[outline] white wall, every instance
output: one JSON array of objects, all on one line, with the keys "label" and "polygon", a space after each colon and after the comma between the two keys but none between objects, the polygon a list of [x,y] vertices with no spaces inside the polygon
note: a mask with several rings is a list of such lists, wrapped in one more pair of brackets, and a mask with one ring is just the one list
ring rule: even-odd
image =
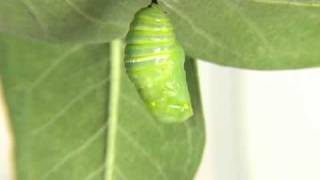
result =
[{"label": "white wall", "polygon": [[242,101],[243,88],[240,83],[242,71],[236,69],[217,66],[210,63],[200,62],[198,64],[199,70],[202,99],[206,123],[206,131],[207,139],[203,161],[196,179],[201,180],[248,180],[244,160],[243,146],[246,142],[242,142],[247,138],[242,137],[241,121]]},{"label": "white wall", "polygon": [[252,179],[257,180],[299,180],[303,179],[310,180],[316,180],[320,179],[320,69],[308,69],[308,70],[273,72],[273,73],[248,71],[243,74],[244,97],[245,101],[243,115],[243,127],[246,133],[246,153],[249,158],[248,160],[251,173]]},{"label": "white wall", "polygon": [[207,126],[207,145],[204,160],[197,177],[198,180],[299,180],[303,179],[312,180],[320,180],[320,69],[310,69],[290,71],[260,71],[238,70],[222,67],[207,63],[200,62],[200,74]]},{"label": "white wall", "polygon": [[13,180],[12,171],[10,171],[14,168],[11,168],[13,164],[12,163],[12,153],[11,149],[12,145],[12,140],[9,135],[10,134],[10,130],[5,106],[3,100],[3,96],[1,84],[0,85],[0,180]]}]

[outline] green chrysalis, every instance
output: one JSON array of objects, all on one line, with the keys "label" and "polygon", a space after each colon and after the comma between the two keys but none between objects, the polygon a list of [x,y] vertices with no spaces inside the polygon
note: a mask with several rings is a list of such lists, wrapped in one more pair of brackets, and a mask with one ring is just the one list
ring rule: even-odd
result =
[{"label": "green chrysalis", "polygon": [[170,20],[157,4],[151,4],[151,5],[138,11],[130,25],[130,29],[127,35],[126,40],[127,44],[125,50],[125,65],[128,76],[135,85],[140,95],[155,118],[162,122],[171,123],[182,122],[190,118],[193,114],[190,97],[188,90],[186,79],[186,74],[184,68],[185,54],[182,48],[176,40],[174,30]]}]

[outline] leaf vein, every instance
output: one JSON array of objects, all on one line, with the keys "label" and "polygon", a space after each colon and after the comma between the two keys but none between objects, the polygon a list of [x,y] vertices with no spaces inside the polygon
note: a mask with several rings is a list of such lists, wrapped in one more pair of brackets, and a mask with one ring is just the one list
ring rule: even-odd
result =
[{"label": "leaf vein", "polygon": [[249,2],[259,3],[262,4],[279,5],[297,6],[300,7],[309,7],[320,8],[320,2],[316,1],[291,1],[287,0],[289,1],[277,0],[250,0]]},{"label": "leaf vein", "polygon": [[79,154],[93,143],[99,136],[103,135],[107,127],[106,123],[103,127],[102,127],[95,133],[90,137],[83,143],[78,147],[69,153],[65,155],[62,159],[53,165],[42,178],[39,179],[41,180],[45,180],[49,178],[51,174],[58,170],[68,161]]},{"label": "leaf vein", "polygon": [[151,155],[138,141],[134,139],[132,135],[128,134],[126,131],[119,127],[118,129],[119,131],[133,146],[134,147],[145,156],[150,163],[156,168],[159,173],[165,180],[169,180],[169,179],[165,173],[164,169],[163,168],[159,163],[160,162],[156,161],[155,160]]},{"label": "leaf vein", "polygon": [[[135,108],[140,107],[138,108],[141,112],[145,112],[141,105],[136,102],[137,101],[123,94],[121,94],[121,97],[127,102]],[[165,134],[163,133],[163,129],[161,129],[155,121],[152,120],[147,122],[154,127],[152,128],[158,131],[160,135],[161,135]],[[148,117],[153,118],[151,115]]]},{"label": "leaf vein", "polygon": [[117,174],[118,174],[121,179],[122,180],[129,180],[129,179],[122,171],[119,167],[116,167],[115,170]]},{"label": "leaf vein", "polygon": [[32,17],[39,26],[45,38],[46,37],[48,36],[48,31],[47,27],[40,17],[38,12],[31,2],[32,1],[26,0],[20,0],[23,5],[25,6]]},{"label": "leaf vein", "polygon": [[243,21],[244,22],[248,25],[249,29],[251,29],[268,49],[272,50],[274,49],[270,42],[266,37],[264,33],[263,34],[262,29],[257,26],[245,13],[241,11],[231,3],[230,2],[229,0],[224,0],[225,4],[231,8],[237,13],[240,15]]},{"label": "leaf vein", "polygon": [[109,81],[109,77],[101,82],[89,87],[81,93],[72,99],[56,113],[54,114],[52,118],[49,119],[46,123],[39,127],[35,129],[32,133],[32,135],[37,135],[42,132],[47,128],[52,125],[56,122],[65,114],[75,105],[82,99],[92,92],[96,90],[107,83]]},{"label": "leaf vein", "polygon": [[101,173],[102,173],[105,168],[105,164],[104,164],[100,166],[96,169],[87,175],[84,180],[91,180],[95,177]]},{"label": "leaf vein", "polygon": [[95,24],[106,25],[123,26],[123,24],[114,22],[106,22],[102,20],[96,18],[92,16],[84,11],[71,1],[69,0],[64,0],[68,5],[70,7],[77,13],[82,16],[82,17]]},{"label": "leaf vein", "polygon": [[193,22],[191,18],[186,15],[181,11],[177,8],[171,7],[173,6],[166,1],[162,1],[163,4],[170,9],[175,13],[189,25],[193,31],[201,37],[210,44],[212,45],[210,46],[217,46],[228,51],[236,56],[241,59],[243,59],[242,55],[240,53],[230,49],[231,48],[227,48],[223,43],[216,40],[213,36],[202,29],[197,27],[197,25]]},{"label": "leaf vein", "polygon": [[63,55],[58,58],[54,60],[51,60],[54,62],[46,69],[32,82],[27,90],[27,93],[31,92],[36,86],[37,86],[50,75],[53,70],[57,67],[65,60],[67,60],[67,57],[78,50],[83,46],[81,45],[77,45],[71,48],[69,49],[71,50],[66,51]]}]

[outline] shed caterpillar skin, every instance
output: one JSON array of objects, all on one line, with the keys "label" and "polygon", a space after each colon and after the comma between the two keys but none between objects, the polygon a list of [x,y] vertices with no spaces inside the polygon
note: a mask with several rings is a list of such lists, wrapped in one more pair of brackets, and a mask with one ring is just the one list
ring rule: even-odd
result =
[{"label": "shed caterpillar skin", "polygon": [[127,35],[126,40],[127,44],[125,50],[125,65],[128,76],[135,85],[140,95],[155,118],[162,122],[171,123],[182,122],[190,118],[193,114],[190,97],[188,90],[186,79],[186,74],[184,68],[185,54],[182,48],[176,40],[174,30],[169,18],[166,15],[160,8],[159,5],[153,4],[138,11],[130,25],[130,29]]}]

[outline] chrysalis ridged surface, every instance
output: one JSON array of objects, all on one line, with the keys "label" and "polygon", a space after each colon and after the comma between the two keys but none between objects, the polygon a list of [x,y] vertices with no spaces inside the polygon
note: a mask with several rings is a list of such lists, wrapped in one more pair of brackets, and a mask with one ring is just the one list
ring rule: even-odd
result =
[{"label": "chrysalis ridged surface", "polygon": [[125,62],[126,70],[129,77],[136,87],[140,95],[155,118],[162,122],[172,123],[175,122],[182,122],[190,118],[193,114],[190,97],[187,85],[184,67],[185,55],[183,50],[176,40],[174,30],[170,20],[164,12],[160,9],[159,5],[153,4],[152,5],[142,9],[136,13],[134,18],[130,25],[130,29],[126,37]]}]

